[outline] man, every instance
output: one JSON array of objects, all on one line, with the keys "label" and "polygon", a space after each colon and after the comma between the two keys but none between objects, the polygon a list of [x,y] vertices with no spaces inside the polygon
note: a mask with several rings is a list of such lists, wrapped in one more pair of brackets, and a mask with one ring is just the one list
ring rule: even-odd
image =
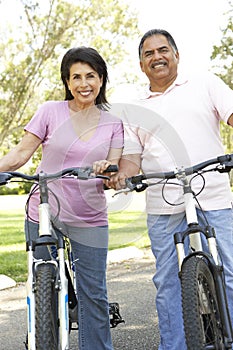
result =
[{"label": "man", "polygon": [[[144,173],[174,170],[176,166],[189,166],[224,154],[224,149],[220,139],[219,126],[220,120],[233,126],[233,91],[216,76],[209,73],[201,74],[185,77],[178,73],[179,54],[175,41],[167,31],[154,29],[148,32],[142,37],[139,47],[140,68],[149,79],[150,86],[142,98],[133,104],[124,106],[121,113],[125,126],[125,142],[124,155],[121,160],[119,174],[110,181],[110,185],[118,189],[123,186],[125,178],[137,174],[141,169]],[[158,314],[161,339],[159,350],[185,350],[186,346],[184,337],[181,304],[181,295],[177,259],[173,238],[173,234],[178,231],[184,231],[185,227],[184,208],[180,200],[180,191],[176,185],[166,187],[164,193],[161,186],[152,186],[147,189],[147,224],[153,253],[156,259],[156,272],[153,280],[157,289],[156,306]],[[230,312],[233,321],[233,224],[232,197],[228,175],[216,173],[212,174],[208,173],[205,177],[205,188],[198,197],[200,203],[211,226],[215,226],[218,245],[225,267],[225,272]],[[195,192],[198,193],[202,187],[202,179],[193,183]],[[204,219],[198,211],[200,222]]]}]

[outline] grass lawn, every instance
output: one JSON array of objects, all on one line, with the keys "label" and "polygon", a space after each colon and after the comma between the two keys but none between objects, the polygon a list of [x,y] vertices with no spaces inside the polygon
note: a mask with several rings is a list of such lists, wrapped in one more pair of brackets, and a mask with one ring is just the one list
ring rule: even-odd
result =
[{"label": "grass lawn", "polygon": [[[12,278],[17,282],[26,281],[27,275],[27,257],[25,248],[24,225],[24,209],[22,208],[2,210],[4,206],[3,203],[0,212],[0,274],[4,274]],[[109,214],[110,239],[109,240],[109,249],[115,249],[131,245],[139,247],[149,246],[149,240],[146,229],[146,215],[142,212],[132,212],[122,211]],[[14,206],[13,201],[12,204]]]},{"label": "grass lawn", "polygon": [[4,274],[16,280],[17,282],[26,280],[27,257],[25,248],[24,227],[24,214],[22,213],[11,211],[10,213],[7,211],[1,211],[0,216],[0,274]]}]

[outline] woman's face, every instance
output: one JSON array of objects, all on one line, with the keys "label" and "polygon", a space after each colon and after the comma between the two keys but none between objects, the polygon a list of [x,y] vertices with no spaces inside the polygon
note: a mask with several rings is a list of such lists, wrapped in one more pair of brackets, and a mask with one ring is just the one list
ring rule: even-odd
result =
[{"label": "woman's face", "polygon": [[76,106],[81,109],[87,108],[94,105],[97,97],[99,95],[100,89],[102,86],[102,77],[100,78],[97,72],[90,66],[86,63],[78,62],[72,65],[70,69],[70,77],[67,81],[67,85],[75,100]]}]

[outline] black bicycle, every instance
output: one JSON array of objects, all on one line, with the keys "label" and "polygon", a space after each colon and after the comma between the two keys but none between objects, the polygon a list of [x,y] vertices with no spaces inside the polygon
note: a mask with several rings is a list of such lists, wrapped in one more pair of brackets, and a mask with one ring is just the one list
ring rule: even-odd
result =
[{"label": "black bicycle", "polygon": [[[78,329],[77,308],[77,295],[75,279],[75,267],[73,259],[71,246],[68,237],[57,228],[50,214],[49,199],[49,182],[61,178],[76,178],[80,180],[90,180],[95,178],[108,179],[110,177],[103,175],[94,175],[92,168],[86,167],[84,168],[68,168],[54,174],[45,174],[44,172],[34,175],[28,175],[18,172],[12,172],[0,173],[0,185],[5,185],[12,181],[28,181],[35,184],[40,193],[39,216],[39,237],[35,240],[27,240],[26,245],[28,260],[27,299],[27,326],[28,330],[25,345],[26,349],[33,350],[69,350],[69,335],[71,330]],[[115,327],[120,323],[124,322],[120,314],[118,303],[109,303],[109,320],[111,328]],[[39,246],[47,246],[50,253],[50,259],[36,259],[34,256],[35,248]],[[117,172],[117,167],[112,165],[105,172]],[[29,194],[28,202],[31,200]],[[57,197],[57,202],[59,205],[59,200]]]},{"label": "black bicycle", "polygon": [[[206,227],[201,226],[198,222],[195,203],[202,210],[200,206],[196,195],[192,189],[192,178],[198,176],[202,176],[203,180],[203,190],[205,183],[203,173],[211,171],[217,171],[221,173],[229,172],[233,167],[233,154],[228,154],[212,159],[206,161],[189,168],[182,168],[172,172],[145,174],[140,174],[126,179],[126,188],[116,193],[134,191],[139,192],[143,191],[149,186],[164,184],[163,188],[168,185],[170,180],[175,178],[179,180],[178,185],[182,185],[187,223],[187,229],[183,232],[177,232],[174,236],[179,267],[179,275],[181,283],[182,297],[183,320],[187,346],[188,350],[217,350],[232,349],[232,328],[225,289],[224,270],[217,247],[214,228],[210,226],[203,212],[203,216],[206,221]],[[188,255],[185,254],[184,243],[188,236],[190,240],[190,249]],[[204,251],[201,242],[201,235],[205,237],[208,243],[208,251]],[[143,182],[148,179],[160,179],[155,182]]]}]

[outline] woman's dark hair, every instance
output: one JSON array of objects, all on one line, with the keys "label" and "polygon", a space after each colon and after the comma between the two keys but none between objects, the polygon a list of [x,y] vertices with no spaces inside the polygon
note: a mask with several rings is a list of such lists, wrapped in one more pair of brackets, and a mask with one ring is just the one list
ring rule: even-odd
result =
[{"label": "woman's dark hair", "polygon": [[61,65],[61,78],[63,83],[65,87],[65,100],[71,100],[74,98],[69,89],[68,88],[67,81],[70,77],[70,69],[72,65],[78,62],[86,63],[92,67],[98,74],[101,79],[102,77],[102,86],[98,95],[95,102],[97,107],[103,110],[108,110],[109,106],[106,96],[106,85],[108,80],[108,76],[107,67],[105,62],[98,52],[94,48],[86,47],[82,46],[82,47],[73,48],[67,51],[62,60]]},{"label": "woman's dark hair", "polygon": [[141,39],[139,46],[139,58],[141,58],[141,55],[144,42],[146,39],[154,35],[159,35],[157,34],[163,35],[167,38],[168,42],[175,52],[178,52],[178,49],[176,44],[173,38],[170,33],[165,30],[161,29],[152,29],[145,33]]}]

